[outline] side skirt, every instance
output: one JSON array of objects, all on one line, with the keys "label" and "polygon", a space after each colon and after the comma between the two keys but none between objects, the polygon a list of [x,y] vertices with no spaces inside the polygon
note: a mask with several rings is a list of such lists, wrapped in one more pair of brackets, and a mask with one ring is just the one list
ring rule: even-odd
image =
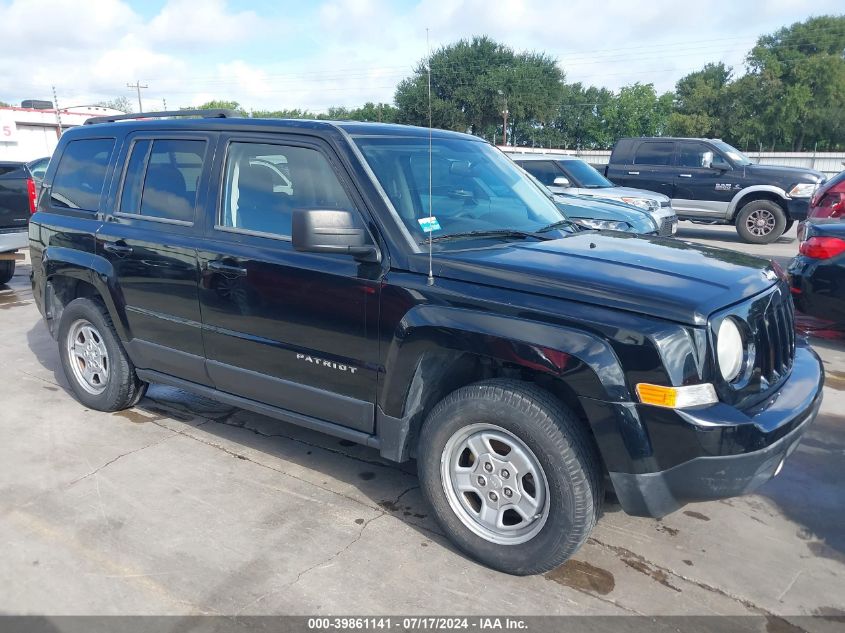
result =
[{"label": "side skirt", "polygon": [[163,384],[188,391],[204,397],[280,420],[292,424],[351,441],[374,448],[379,449],[381,445],[379,438],[373,435],[262,403],[252,400],[220,391],[211,387],[180,379],[157,371],[137,369],[136,372],[139,378],[147,382]]}]

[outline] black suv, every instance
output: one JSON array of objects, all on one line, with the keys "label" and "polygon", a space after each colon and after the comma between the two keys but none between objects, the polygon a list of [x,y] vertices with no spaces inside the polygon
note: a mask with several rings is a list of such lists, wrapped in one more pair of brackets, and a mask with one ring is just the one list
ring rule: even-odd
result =
[{"label": "black suv", "polygon": [[712,224],[734,224],[741,239],[751,243],[770,243],[777,239],[793,225],[794,221],[806,219],[811,196],[825,177],[823,173],[810,169],[754,164],[738,150],[718,139],[657,137],[653,138],[622,138],[615,144],[605,174],[614,184],[645,189],[668,195],[680,219]]},{"label": "black suv", "polygon": [[48,169],[30,231],[34,297],[57,343],[64,369],[77,398],[87,407],[110,412],[135,405],[149,382],[164,383],[375,448],[387,460],[417,459],[421,487],[443,529],[461,549],[494,568],[517,574],[537,573],[562,563],[582,545],[599,516],[605,485],[612,486],[625,512],[660,517],[691,501],[742,494],[774,476],[819,409],[823,376],[820,361],[805,343],[794,338],[792,305],[785,279],[762,259],[673,241],[574,228],[534,181],[489,143],[469,135],[394,125],[238,118],[212,112],[199,119],[97,120],[64,134]]}]

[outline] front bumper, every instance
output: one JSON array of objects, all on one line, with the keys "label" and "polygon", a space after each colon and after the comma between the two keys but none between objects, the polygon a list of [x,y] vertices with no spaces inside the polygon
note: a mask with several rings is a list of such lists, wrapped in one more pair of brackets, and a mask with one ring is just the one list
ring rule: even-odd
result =
[{"label": "front bumper", "polygon": [[[794,451],[807,428],[815,417],[821,404],[824,376],[820,359],[808,346],[798,346],[790,376],[775,393],[745,412],[721,403],[695,410],[673,410],[641,405],[635,407],[643,429],[651,439],[651,455],[641,454],[630,472],[610,469],[610,478],[622,508],[630,515],[661,517],[691,502],[731,497],[751,492],[777,474],[784,460]],[[648,472],[635,472],[645,466],[676,461],[680,455],[684,459],[667,468]]]},{"label": "front bumper", "polygon": [[7,231],[9,232],[0,231],[0,253],[11,252],[19,250],[28,247],[29,241],[27,228],[24,228]]},{"label": "front bumper", "polygon": [[808,215],[810,203],[810,198],[788,198],[786,202],[789,218],[795,221],[801,221],[806,219]]}]

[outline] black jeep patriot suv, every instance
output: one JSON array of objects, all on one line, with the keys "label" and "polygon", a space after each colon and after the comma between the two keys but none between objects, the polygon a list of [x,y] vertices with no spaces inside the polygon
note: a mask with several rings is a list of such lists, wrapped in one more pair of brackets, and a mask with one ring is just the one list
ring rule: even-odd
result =
[{"label": "black jeep patriot suv", "polygon": [[605,485],[612,486],[625,512],[660,517],[688,502],[742,494],[775,476],[819,409],[823,376],[818,356],[794,336],[792,303],[783,274],[761,259],[669,240],[572,228],[545,193],[497,149],[470,135],[393,125],[237,118],[209,111],[202,118],[98,119],[64,134],[49,167],[30,232],[34,295],[59,348],[64,370],[80,402],[94,409],[113,411],[135,405],[149,382],[164,383],[376,448],[389,461],[416,457],[422,489],[443,529],[461,549],[494,568],[517,574],[538,573],[564,562],[584,542],[599,516]]}]

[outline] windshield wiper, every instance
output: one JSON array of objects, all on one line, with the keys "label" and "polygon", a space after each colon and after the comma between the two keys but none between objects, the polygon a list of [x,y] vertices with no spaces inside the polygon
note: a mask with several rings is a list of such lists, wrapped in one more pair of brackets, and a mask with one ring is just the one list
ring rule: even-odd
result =
[{"label": "windshield wiper", "polygon": [[[502,237],[525,238],[532,237],[541,240],[546,240],[553,239],[545,235],[542,235],[537,232],[524,231],[508,229],[494,229],[490,230],[478,230],[448,234],[431,237],[431,242],[446,241],[454,239],[493,237]],[[419,241],[420,244],[427,244],[430,240],[427,238]]]}]

